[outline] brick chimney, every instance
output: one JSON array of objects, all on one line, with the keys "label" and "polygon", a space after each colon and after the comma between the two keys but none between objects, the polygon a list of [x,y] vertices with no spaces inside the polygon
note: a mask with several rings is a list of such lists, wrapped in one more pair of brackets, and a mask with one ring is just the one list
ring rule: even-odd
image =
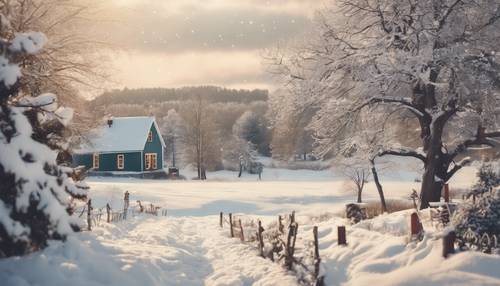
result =
[{"label": "brick chimney", "polygon": [[108,119],[107,121],[108,127],[111,127],[113,123],[113,119]]}]

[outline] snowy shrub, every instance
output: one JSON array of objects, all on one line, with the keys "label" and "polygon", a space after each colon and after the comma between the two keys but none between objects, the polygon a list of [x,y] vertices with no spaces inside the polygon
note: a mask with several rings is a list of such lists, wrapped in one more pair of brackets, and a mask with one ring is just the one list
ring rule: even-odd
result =
[{"label": "snowy shrub", "polygon": [[21,62],[24,66],[29,63],[29,58],[34,57],[46,40],[41,33],[5,33],[1,35],[0,48],[3,52],[0,58],[0,128],[0,257],[22,255],[45,247],[49,239],[65,239],[67,235],[79,229],[77,223],[70,215],[72,198],[83,198],[86,194],[84,189],[76,185],[71,177],[73,169],[58,165],[59,158],[56,150],[62,150],[65,144],[62,139],[64,128],[71,119],[72,110],[57,107],[55,95],[47,94],[36,97],[28,96],[23,93],[21,79]]},{"label": "snowy shrub", "polygon": [[486,252],[491,252],[493,248],[498,248],[498,244],[496,240],[500,237],[500,189],[497,188],[500,182],[497,169],[494,165],[483,165],[478,173],[479,181],[468,194],[468,198],[464,203],[460,205],[452,220],[459,242],[462,247],[467,247],[480,250]]}]

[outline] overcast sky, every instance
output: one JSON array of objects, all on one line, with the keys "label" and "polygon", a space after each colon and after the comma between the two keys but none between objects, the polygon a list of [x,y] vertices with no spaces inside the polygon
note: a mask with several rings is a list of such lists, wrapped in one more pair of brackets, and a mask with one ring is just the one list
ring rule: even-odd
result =
[{"label": "overcast sky", "polygon": [[114,46],[110,54],[114,77],[120,87],[172,87],[209,84],[237,88],[274,88],[262,64],[261,54],[264,49],[274,46],[277,42],[292,38],[300,34],[310,23],[315,8],[319,8],[320,0],[142,0],[110,0],[115,20],[104,24],[98,31]]}]

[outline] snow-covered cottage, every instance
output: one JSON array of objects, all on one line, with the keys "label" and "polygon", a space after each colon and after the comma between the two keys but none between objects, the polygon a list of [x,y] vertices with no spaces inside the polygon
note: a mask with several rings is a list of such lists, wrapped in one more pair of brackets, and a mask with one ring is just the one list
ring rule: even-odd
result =
[{"label": "snow-covered cottage", "polygon": [[75,166],[84,166],[94,172],[134,172],[143,173],[156,171],[164,169],[163,162],[165,145],[154,117],[115,117],[115,118],[107,120],[107,124],[91,132],[89,137],[90,142],[81,146],[80,148],[74,151],[73,162]]}]

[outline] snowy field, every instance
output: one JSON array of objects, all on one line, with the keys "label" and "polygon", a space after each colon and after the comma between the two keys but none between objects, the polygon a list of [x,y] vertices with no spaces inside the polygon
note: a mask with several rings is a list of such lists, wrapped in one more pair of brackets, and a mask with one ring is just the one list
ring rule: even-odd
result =
[{"label": "snowy field", "polygon": [[[0,285],[297,285],[295,277],[278,265],[258,257],[256,247],[228,237],[228,230],[218,228],[218,215],[220,211],[237,213],[264,220],[264,225],[276,219],[276,215],[296,210],[299,226],[299,243],[307,244],[312,238],[312,226],[319,226],[320,254],[322,258],[322,273],[326,275],[326,285],[365,285],[372,283],[379,285],[500,285],[500,258],[496,256],[468,252],[457,254],[445,261],[441,257],[441,230],[434,229],[428,222],[426,212],[421,212],[427,234],[421,243],[409,242],[409,212],[405,211],[378,217],[347,228],[348,247],[337,246],[336,226],[347,224],[344,219],[332,215],[344,209],[345,203],[355,200],[355,193],[347,190],[344,182],[330,171],[294,171],[268,168],[262,182],[250,174],[239,180],[233,172],[208,173],[209,181],[162,181],[131,179],[93,178],[88,181],[92,188],[91,195],[94,206],[101,207],[110,202],[114,210],[122,207],[123,192],[129,191],[132,202],[139,200],[168,208],[168,217],[139,215],[124,222],[103,224],[92,231],[74,235],[66,243],[54,242],[44,251],[22,258],[11,258],[0,261]],[[418,189],[419,183],[413,182],[414,175],[388,174],[383,184],[388,198],[406,199],[413,188]],[[473,184],[474,168],[468,168],[458,174],[452,184],[452,188],[465,188]],[[364,193],[364,200],[379,200],[374,186],[370,183]]]}]

